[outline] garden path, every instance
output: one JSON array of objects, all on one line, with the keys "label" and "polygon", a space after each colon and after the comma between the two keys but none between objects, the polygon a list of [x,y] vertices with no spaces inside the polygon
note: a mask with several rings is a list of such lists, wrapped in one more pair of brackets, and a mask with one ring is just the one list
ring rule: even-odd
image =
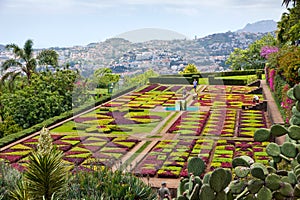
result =
[{"label": "garden path", "polygon": [[[268,105],[266,115],[269,117],[266,119],[269,119],[270,125],[275,124],[284,124],[284,121],[280,113],[276,103],[268,86],[266,82],[266,80],[261,80],[261,86],[263,89],[263,93],[264,99],[266,99]],[[285,136],[281,136],[276,138],[276,142],[279,144],[282,144],[285,140]]]}]

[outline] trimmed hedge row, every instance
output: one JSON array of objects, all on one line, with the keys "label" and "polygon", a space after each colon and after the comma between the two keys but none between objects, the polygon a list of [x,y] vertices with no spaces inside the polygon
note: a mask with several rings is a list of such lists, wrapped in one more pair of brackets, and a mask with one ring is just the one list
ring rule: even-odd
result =
[{"label": "trimmed hedge row", "polygon": [[152,85],[153,83],[170,84],[180,84],[184,85],[185,84],[187,85],[192,84],[193,80],[193,78],[191,77],[151,77],[150,76],[149,81]]},{"label": "trimmed hedge row", "polygon": [[192,74],[177,74],[163,75],[159,76],[162,78],[169,77],[188,77],[192,78],[196,76],[199,76],[199,78],[207,78],[212,75],[216,77],[230,76],[245,75],[253,75],[257,74],[258,71],[262,73],[264,73],[264,71],[262,70],[245,70],[243,71],[234,71],[216,72],[207,72]]},{"label": "trimmed hedge row", "polygon": [[29,128],[13,134],[8,135],[2,138],[0,138],[0,147],[2,147],[15,141],[23,138],[41,130],[44,127],[48,127],[55,124],[72,117],[75,115],[79,114],[89,109],[93,108],[110,100],[117,97],[129,92],[135,89],[137,87],[135,86],[130,88],[129,88],[117,93],[118,94],[104,96],[100,97],[97,101],[90,103],[92,102],[85,104],[80,107],[66,112],[61,114],[61,115],[53,117],[33,126]]},{"label": "trimmed hedge row", "polygon": [[209,85],[247,85],[247,79],[220,79],[222,78],[216,79],[215,77],[211,76],[209,76],[208,79]]}]

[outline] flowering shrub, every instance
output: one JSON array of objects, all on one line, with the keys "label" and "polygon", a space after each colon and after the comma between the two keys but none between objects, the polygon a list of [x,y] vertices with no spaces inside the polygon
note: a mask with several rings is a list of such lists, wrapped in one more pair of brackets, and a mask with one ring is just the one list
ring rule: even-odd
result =
[{"label": "flowering shrub", "polygon": [[282,90],[282,99],[281,106],[284,110],[285,114],[285,123],[289,124],[289,120],[291,117],[292,113],[291,111],[294,104],[294,101],[287,96],[287,92],[290,88],[291,87],[287,84],[285,85],[284,86]]},{"label": "flowering shrub", "polygon": [[274,81],[276,73],[275,69],[271,69],[269,72],[269,84],[271,91],[274,91],[274,85],[275,85]]},{"label": "flowering shrub", "polygon": [[272,46],[263,46],[261,49],[260,56],[264,57],[262,58],[268,59],[269,55],[273,53],[277,53],[279,51],[278,47]]}]

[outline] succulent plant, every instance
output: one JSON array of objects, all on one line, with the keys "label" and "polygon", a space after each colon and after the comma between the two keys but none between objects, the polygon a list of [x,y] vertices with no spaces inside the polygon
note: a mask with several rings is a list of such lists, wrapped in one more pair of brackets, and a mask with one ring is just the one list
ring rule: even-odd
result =
[{"label": "succulent plant", "polygon": [[188,162],[188,167],[187,165],[188,172],[189,174],[193,174],[195,176],[200,176],[204,171],[206,167],[205,163],[204,162],[201,158],[197,157],[195,157],[191,158]]}]

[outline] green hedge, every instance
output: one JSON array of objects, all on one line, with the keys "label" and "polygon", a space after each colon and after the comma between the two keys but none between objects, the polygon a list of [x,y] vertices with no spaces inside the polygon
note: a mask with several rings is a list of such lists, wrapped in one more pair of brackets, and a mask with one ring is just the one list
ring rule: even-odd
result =
[{"label": "green hedge", "polygon": [[263,74],[264,72],[263,70],[245,70],[243,71],[234,71],[216,72],[206,72],[194,74],[179,74],[163,75],[159,76],[162,78],[169,77],[192,77],[196,75],[200,77],[198,78],[208,78],[208,76],[212,75],[216,77],[230,76],[245,75],[255,75],[259,71]]},{"label": "green hedge", "polygon": [[212,85],[245,85],[247,84],[247,80],[231,79],[209,79],[209,84]]},{"label": "green hedge", "polygon": [[192,84],[193,80],[193,78],[191,77],[182,77],[178,76],[180,77],[155,77],[149,78],[149,81],[152,85],[153,83],[170,84],[184,84],[182,85],[186,84],[187,85]]},{"label": "green hedge", "polygon": [[76,108],[70,111],[68,111],[58,116],[53,117],[33,126],[29,128],[13,134],[8,135],[2,138],[0,138],[0,147],[2,147],[11,143],[15,141],[23,138],[34,133],[39,131],[44,127],[48,127],[55,124],[72,117],[85,111],[95,107],[108,101],[124,94],[135,89],[137,87],[135,86],[126,89],[115,94],[111,96],[109,95],[100,97],[97,101],[87,103],[78,108]]}]

